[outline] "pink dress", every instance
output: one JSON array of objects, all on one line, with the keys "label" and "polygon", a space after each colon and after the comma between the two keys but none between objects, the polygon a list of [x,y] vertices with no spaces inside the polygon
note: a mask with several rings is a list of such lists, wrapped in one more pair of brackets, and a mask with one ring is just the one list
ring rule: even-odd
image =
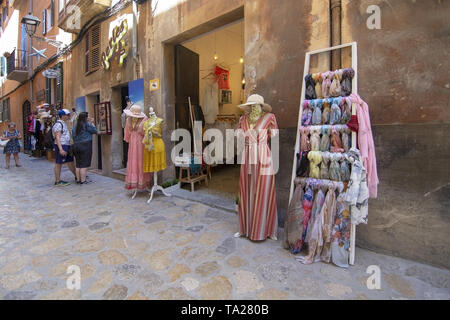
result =
[{"label": "pink dress", "polygon": [[242,130],[246,134],[245,143],[241,167],[239,190],[239,204],[238,208],[240,227],[240,234],[254,241],[264,240],[269,237],[273,237],[277,236],[278,221],[277,220],[277,208],[274,177],[273,172],[272,154],[268,144],[268,140],[271,134],[271,129],[278,129],[275,116],[271,112],[260,117],[252,131],[246,115],[242,116],[238,128]]},{"label": "pink dress", "polygon": [[151,177],[150,173],[143,173],[143,164],[144,146],[142,142],[143,138],[143,125],[147,118],[139,119],[133,124],[133,118],[127,118],[125,129],[125,135],[124,140],[129,143],[127,168],[126,172],[125,187],[128,190],[144,190],[150,187]]}]

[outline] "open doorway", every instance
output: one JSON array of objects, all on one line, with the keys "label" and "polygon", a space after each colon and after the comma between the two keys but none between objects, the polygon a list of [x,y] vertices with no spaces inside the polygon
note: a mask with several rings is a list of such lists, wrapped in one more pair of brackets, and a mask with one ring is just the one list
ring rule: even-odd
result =
[{"label": "open doorway", "polygon": [[[127,86],[121,87],[121,100],[122,112],[124,111],[127,106],[127,102],[129,99],[129,89],[128,84]],[[128,151],[129,145],[123,138],[122,141],[123,157],[122,164],[122,168],[126,168],[128,160]],[[125,134],[124,128],[122,128],[122,138],[123,136],[124,138]]]},{"label": "open doorway", "polygon": [[[191,129],[191,115],[187,98],[190,97],[193,108],[192,114],[196,121],[203,121],[203,130],[218,129],[222,134],[224,139],[223,162],[211,165],[211,178],[207,186],[205,183],[195,185],[195,191],[191,193],[190,198],[218,199],[215,203],[222,203],[227,208],[234,208],[235,200],[238,194],[239,184],[240,164],[227,164],[225,159],[227,142],[225,138],[227,129],[237,129],[239,118],[242,113],[238,107],[244,100],[245,79],[244,70],[244,21],[242,19],[183,42],[175,46],[175,128]],[[190,186],[186,184],[182,189],[189,190]],[[204,148],[207,143],[203,143]],[[185,195],[188,194],[182,190]]]}]

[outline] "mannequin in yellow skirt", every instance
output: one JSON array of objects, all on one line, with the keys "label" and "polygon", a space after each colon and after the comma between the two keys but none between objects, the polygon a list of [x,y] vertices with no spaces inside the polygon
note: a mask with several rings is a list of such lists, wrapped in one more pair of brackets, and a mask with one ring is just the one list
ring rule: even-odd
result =
[{"label": "mannequin in yellow skirt", "polygon": [[143,127],[144,137],[142,142],[144,145],[144,154],[143,169],[144,173],[154,172],[154,185],[151,191],[151,196],[148,202],[149,204],[153,197],[154,191],[162,191],[164,195],[169,196],[157,182],[157,172],[166,169],[166,155],[164,142],[162,138],[162,132],[164,125],[164,120],[158,117],[151,106],[149,109],[149,118],[144,122]]},{"label": "mannequin in yellow skirt", "polygon": [[143,165],[144,169],[144,173],[153,172],[157,172],[166,169],[166,159],[165,146],[162,137],[162,131],[164,124],[164,120],[157,117],[154,111],[150,108],[151,109],[148,120],[144,122],[143,126],[144,136],[143,140],[144,148],[144,160]]}]

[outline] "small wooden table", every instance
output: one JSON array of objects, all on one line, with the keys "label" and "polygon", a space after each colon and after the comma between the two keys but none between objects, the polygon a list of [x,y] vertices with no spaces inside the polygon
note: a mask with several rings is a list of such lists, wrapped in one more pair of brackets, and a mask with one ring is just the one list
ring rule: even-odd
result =
[{"label": "small wooden table", "polygon": [[[191,184],[191,192],[194,192],[194,184],[197,182],[205,181],[207,187],[208,185],[208,175],[203,172],[203,170],[200,170],[200,172],[196,174],[191,174],[190,168],[189,164],[185,166],[179,166],[180,171],[179,174],[179,180],[181,184],[183,183],[187,183]],[[183,172],[186,172],[186,177],[183,177]]]}]

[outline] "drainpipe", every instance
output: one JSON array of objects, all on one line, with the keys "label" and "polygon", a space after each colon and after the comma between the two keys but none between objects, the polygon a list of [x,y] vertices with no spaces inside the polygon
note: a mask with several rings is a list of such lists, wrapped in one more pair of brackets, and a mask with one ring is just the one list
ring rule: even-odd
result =
[{"label": "drainpipe", "polygon": [[[330,12],[331,28],[330,32],[331,36],[331,46],[341,45],[341,0],[330,0]],[[335,50],[331,52],[331,70],[341,69],[341,50]]]},{"label": "drainpipe", "polygon": [[[31,56],[29,56],[29,77],[31,78],[33,73],[33,57]],[[31,79],[30,83],[30,102],[32,106],[34,102],[33,99],[33,79]],[[33,11],[33,0],[29,0],[29,4],[30,10],[29,10],[32,15]],[[29,51],[30,53],[32,50],[33,43],[32,41],[32,37],[30,37],[29,43],[30,43],[28,52]]]}]

